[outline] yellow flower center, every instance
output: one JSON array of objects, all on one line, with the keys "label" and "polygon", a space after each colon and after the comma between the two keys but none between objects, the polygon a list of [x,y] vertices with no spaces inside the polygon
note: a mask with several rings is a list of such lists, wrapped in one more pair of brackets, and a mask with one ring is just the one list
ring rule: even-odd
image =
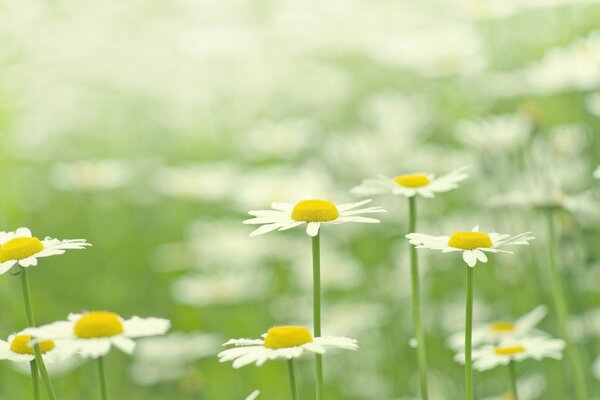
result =
[{"label": "yellow flower center", "polygon": [[411,188],[415,188],[422,187],[427,185],[431,182],[428,176],[424,174],[420,173],[418,174],[413,174],[401,175],[394,178],[394,180],[398,185]]},{"label": "yellow flower center", "polygon": [[0,247],[0,262],[5,262],[11,260],[19,260],[27,258],[38,253],[44,249],[42,242],[36,237],[26,237],[22,238],[14,238],[8,241],[1,246]]},{"label": "yellow flower center", "polygon": [[518,345],[514,346],[500,346],[495,348],[494,350],[497,355],[511,355],[524,352],[525,350],[526,349],[522,346]]},{"label": "yellow flower center", "polygon": [[479,232],[454,232],[451,236],[447,244],[451,247],[467,250],[472,250],[478,248],[490,248],[494,245],[490,237],[487,233]]},{"label": "yellow flower center", "polygon": [[294,206],[291,217],[294,221],[317,222],[326,222],[336,220],[339,216],[339,212],[335,204],[329,201],[313,199],[314,200],[307,200],[301,201]]},{"label": "yellow flower center", "polygon": [[509,332],[514,331],[514,324],[510,322],[506,322],[502,321],[501,322],[497,322],[490,324],[490,330],[493,332]]},{"label": "yellow flower center", "polygon": [[115,313],[104,311],[98,311],[94,312],[90,312],[81,317],[75,324],[74,329],[74,333],[77,337],[84,338],[90,338],[109,337],[114,336],[123,332],[123,325],[118,315]]},{"label": "yellow flower center", "polygon": [[[33,348],[28,345],[32,338],[28,335],[16,335],[10,345],[10,349],[14,352],[20,354],[26,354],[33,355],[34,353]],[[55,342],[50,340],[48,341],[40,341],[39,345],[41,353],[45,353],[55,348]]]},{"label": "yellow flower center", "polygon": [[307,328],[300,326],[282,326],[270,328],[264,341],[264,346],[268,348],[275,349],[294,347],[313,341],[312,335]]}]

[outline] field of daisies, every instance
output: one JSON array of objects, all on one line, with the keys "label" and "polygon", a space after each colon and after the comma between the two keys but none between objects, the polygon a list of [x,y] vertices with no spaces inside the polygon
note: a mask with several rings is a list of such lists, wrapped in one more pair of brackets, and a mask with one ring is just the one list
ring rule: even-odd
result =
[{"label": "field of daisies", "polygon": [[600,399],[600,0],[427,0],[413,3],[388,0],[106,0],[0,0],[0,365],[0,400],[69,400],[589,400]]}]

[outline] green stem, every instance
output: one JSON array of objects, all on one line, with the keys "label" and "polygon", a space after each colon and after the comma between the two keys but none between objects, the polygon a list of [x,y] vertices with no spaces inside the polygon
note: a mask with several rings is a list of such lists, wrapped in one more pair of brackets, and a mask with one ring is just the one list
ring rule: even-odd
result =
[{"label": "green stem", "polygon": [[101,393],[101,399],[104,400],[108,400],[107,387],[105,374],[104,367],[104,357],[100,356],[97,360],[98,360],[98,368],[100,385]]},{"label": "green stem", "polygon": [[511,385],[511,389],[513,397],[513,400],[519,400],[517,386],[517,382],[515,369],[514,362],[511,360],[508,365],[509,376]]},{"label": "green stem", "polygon": [[[20,271],[22,287],[22,291],[24,299],[27,323],[29,327],[35,327],[35,322],[30,293],[28,274],[27,268],[21,267]],[[39,347],[39,344],[35,343],[33,347],[36,364],[37,368],[38,368],[46,389],[48,396],[52,400],[57,400],[43,360],[42,354]]]},{"label": "green stem", "polygon": [[30,362],[31,375],[32,381],[32,386],[33,398],[34,400],[38,400],[40,395],[39,384],[39,372],[36,363],[35,359]]},{"label": "green stem", "polygon": [[473,400],[472,368],[472,356],[471,352],[472,334],[472,323],[473,301],[473,268],[467,266],[467,279],[466,302],[465,338],[465,380],[466,400]]},{"label": "green stem", "polygon": [[[412,291],[412,306],[413,322],[417,344],[417,357],[419,372],[421,399],[428,400],[427,369],[426,347],[421,318],[420,301],[420,285],[417,252],[416,247],[409,244],[411,263]],[[416,230],[416,196],[409,197],[409,233],[414,233]]]},{"label": "green stem", "polygon": [[294,364],[294,360],[289,358],[288,363],[288,368],[292,400],[297,400],[299,399],[297,386],[296,381],[296,376]]},{"label": "green stem", "polygon": [[560,335],[567,345],[566,353],[573,373],[575,390],[577,400],[587,400],[588,397],[584,373],[580,356],[576,347],[572,341],[568,330],[567,323],[569,313],[564,290],[558,269],[555,249],[556,243],[556,238],[554,222],[554,212],[552,208],[547,211],[548,249],[549,267],[552,290],[558,320]]},{"label": "green stem", "polygon": [[[321,337],[321,306],[320,304],[321,300],[320,277],[320,233],[312,238],[312,250],[313,272],[313,313],[314,333],[315,337]],[[321,400],[322,398],[323,375],[322,358],[321,354],[316,354],[316,400]]]}]

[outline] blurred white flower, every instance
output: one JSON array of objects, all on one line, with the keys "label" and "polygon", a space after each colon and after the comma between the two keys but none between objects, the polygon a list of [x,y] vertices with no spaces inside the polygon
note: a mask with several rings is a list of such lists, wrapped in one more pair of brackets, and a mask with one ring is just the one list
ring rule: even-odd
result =
[{"label": "blurred white flower", "polygon": [[245,400],[253,400],[257,399],[260,393],[260,391],[259,390],[255,390],[246,397]]},{"label": "blurred white flower", "polygon": [[587,110],[595,116],[600,118],[600,93],[595,93],[590,95],[586,98],[585,103]]},{"label": "blurred white flower", "polygon": [[317,128],[315,122],[307,119],[288,119],[281,121],[262,121],[250,130],[242,134],[244,140],[238,144],[243,145],[239,150],[245,158],[259,160],[272,158],[283,159],[288,159],[296,156],[300,154],[312,144],[311,140],[315,134]]},{"label": "blurred white flower", "polygon": [[[546,334],[534,328],[547,314],[547,307],[544,305],[540,305],[527,314],[518,319],[514,322],[504,321],[499,321],[475,326],[472,333],[472,345],[476,347],[485,344],[496,344],[509,339],[516,339],[533,335],[538,336],[542,336]],[[464,349],[464,331],[451,335],[448,341],[451,348],[456,351]]]},{"label": "blurred white flower", "polygon": [[462,252],[462,256],[465,263],[471,268],[475,266],[478,261],[485,263],[487,262],[486,252],[495,253],[500,252],[512,254],[512,251],[502,250],[498,248],[508,245],[528,245],[528,242],[534,239],[530,232],[527,232],[513,236],[506,234],[480,232],[478,225],[469,232],[455,232],[450,236],[434,236],[417,233],[411,233],[406,235],[411,245],[416,246],[417,250],[423,248],[433,250],[438,250],[443,253]]},{"label": "blurred white flower", "polygon": [[529,118],[522,114],[507,114],[503,115],[495,115],[475,120],[461,122],[456,128],[455,136],[461,142],[480,151],[493,153],[511,151],[526,143],[530,136],[533,126],[532,122]]},{"label": "blurred white flower", "polygon": [[53,184],[59,189],[79,191],[99,191],[110,190],[126,186],[130,182],[132,173],[130,165],[127,162],[114,160],[88,160],[71,163],[59,163],[52,167],[51,175]]},{"label": "blurred white flower", "polygon": [[[27,363],[35,360],[32,344],[32,338],[28,335],[22,332],[10,335],[6,341],[0,339],[0,360],[7,360],[19,363],[25,362]],[[53,340],[39,342],[39,348],[45,363],[52,363],[68,357],[74,353],[68,349],[60,346],[57,347]]]},{"label": "blurred white flower", "polygon": [[284,359],[293,359],[302,356],[305,352],[319,354],[323,354],[329,349],[358,350],[357,340],[344,337],[313,337],[307,328],[300,326],[281,326],[271,328],[263,335],[263,339],[232,339],[226,342],[224,346],[233,345],[237,347],[225,350],[218,354],[220,362],[233,361],[233,368],[239,368],[254,363],[258,366],[262,366],[267,360]]},{"label": "blurred white flower", "polygon": [[159,337],[139,339],[134,355],[134,361],[130,369],[131,376],[136,383],[146,385],[175,380],[184,375],[194,361],[206,357],[212,356],[218,352],[221,341],[217,335],[194,332],[189,333],[174,333]]},{"label": "blurred white flower", "polygon": [[[536,373],[527,375],[517,380],[517,389],[519,394],[519,398],[525,400],[534,400],[539,399],[546,386],[546,380],[542,374]],[[514,400],[511,393],[509,392],[496,396],[487,397],[481,400]]]},{"label": "blurred white flower", "polygon": [[433,198],[435,193],[443,193],[454,189],[458,187],[458,183],[468,178],[468,174],[465,171],[466,167],[463,167],[444,175],[437,177],[433,174],[427,173],[417,173],[400,175],[393,178],[381,176],[375,179],[367,179],[360,185],[353,188],[351,192],[357,195],[366,196],[386,194],[399,195],[409,198],[418,195],[427,198]]},{"label": "blurred white flower", "polygon": [[255,217],[245,220],[243,224],[263,225],[250,233],[250,236],[257,236],[277,230],[282,231],[290,229],[306,224],[306,234],[313,237],[318,236],[321,224],[331,224],[335,225],[353,222],[360,223],[380,223],[377,219],[362,216],[359,214],[383,213],[388,211],[376,206],[362,209],[358,208],[370,202],[369,200],[354,203],[336,204],[327,200],[314,199],[302,200],[295,204],[289,203],[272,203],[272,210],[252,210],[247,213]]},{"label": "blurred white flower", "polygon": [[597,167],[596,167],[595,171],[593,173],[593,177],[596,179],[600,179],[600,165]]},{"label": "blurred white flower", "polygon": [[236,167],[230,163],[220,163],[216,164],[200,164],[183,167],[164,167],[158,170],[152,180],[153,188],[158,192],[171,197],[187,200],[206,201],[218,201],[224,199],[229,199],[231,193],[233,193],[238,181],[238,172]]}]

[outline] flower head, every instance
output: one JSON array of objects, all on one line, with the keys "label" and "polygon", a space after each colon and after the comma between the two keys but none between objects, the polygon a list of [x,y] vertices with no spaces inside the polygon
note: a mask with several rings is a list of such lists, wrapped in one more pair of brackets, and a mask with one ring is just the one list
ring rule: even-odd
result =
[{"label": "flower head", "polygon": [[467,167],[462,167],[446,175],[437,177],[429,173],[416,173],[400,175],[393,178],[381,176],[375,179],[367,179],[360,185],[352,189],[352,193],[365,196],[385,194],[401,195],[407,197],[412,197],[418,195],[427,198],[433,198],[436,193],[446,192],[458,187],[458,183],[468,178],[468,174],[464,172]]},{"label": "flower head", "polygon": [[[8,336],[7,341],[0,340],[0,359],[9,360],[15,362],[29,362],[35,359],[33,348],[32,338],[28,335],[22,332]],[[49,340],[47,341],[41,341],[38,343],[45,362],[51,362],[63,359],[72,353],[61,347],[57,347],[54,341]]]},{"label": "flower head", "polygon": [[487,262],[486,252],[493,253],[501,252],[513,254],[506,250],[502,250],[499,248],[508,245],[528,245],[528,242],[535,238],[528,232],[513,236],[506,234],[480,232],[478,225],[469,232],[455,232],[450,236],[434,236],[417,233],[411,233],[406,236],[411,244],[419,248],[425,248],[433,250],[439,250],[444,253],[455,252],[463,252],[463,259],[469,267],[474,267],[478,261]]},{"label": "flower head", "polygon": [[[473,329],[472,336],[472,346],[479,346],[485,344],[497,344],[505,340],[534,336],[544,336],[547,334],[534,328],[546,315],[548,311],[546,305],[540,305],[515,321],[495,321],[477,326]],[[464,348],[464,332],[458,332],[450,337],[449,342],[450,347],[456,350],[460,350]]]},{"label": "flower head", "polygon": [[371,207],[360,209],[356,209],[370,202],[372,200],[367,200],[355,203],[350,203],[337,205],[330,201],[317,199],[303,200],[295,204],[287,203],[272,203],[273,210],[266,210],[250,211],[249,214],[255,217],[244,221],[245,224],[260,224],[262,226],[252,232],[249,236],[255,236],[267,233],[276,230],[287,230],[305,224],[307,225],[306,231],[309,236],[313,237],[318,235],[321,224],[339,224],[351,222],[364,223],[379,223],[379,220],[362,216],[359,214],[378,213],[387,212],[382,207]]},{"label": "flower head", "polygon": [[263,365],[267,360],[280,359],[292,359],[300,357],[305,352],[320,354],[325,353],[327,348],[334,348],[350,350],[359,349],[356,340],[343,337],[313,337],[308,329],[302,326],[280,326],[271,328],[267,333],[263,335],[263,339],[231,339],[223,345],[233,345],[237,347],[225,350],[218,354],[220,363],[233,360],[233,368],[239,368],[254,363],[258,366]]},{"label": "flower head", "polygon": [[66,250],[81,249],[91,245],[83,239],[67,240],[52,239],[48,237],[42,240],[32,235],[31,231],[27,228],[20,228],[13,232],[0,232],[0,274],[4,274],[12,268],[17,263],[23,267],[37,266],[37,258],[64,254]]},{"label": "flower head", "polygon": [[[565,346],[564,340],[545,337],[529,337],[520,339],[511,339],[495,345],[487,345],[473,351],[472,355],[473,363],[473,367],[480,371],[488,370],[500,365],[507,365],[512,361],[519,362],[528,359],[540,360],[544,358],[562,359],[562,351]],[[462,352],[455,355],[455,361],[464,363],[464,353]]]},{"label": "flower head", "polygon": [[160,318],[142,318],[134,316],[126,321],[116,313],[105,311],[93,311],[82,314],[69,314],[67,321],[60,321],[35,328],[30,328],[24,331],[39,341],[52,340],[56,343],[66,347],[86,358],[97,358],[105,355],[109,352],[112,345],[129,354],[133,352],[135,345],[133,338],[160,335],[165,333],[170,328],[170,321]]}]

